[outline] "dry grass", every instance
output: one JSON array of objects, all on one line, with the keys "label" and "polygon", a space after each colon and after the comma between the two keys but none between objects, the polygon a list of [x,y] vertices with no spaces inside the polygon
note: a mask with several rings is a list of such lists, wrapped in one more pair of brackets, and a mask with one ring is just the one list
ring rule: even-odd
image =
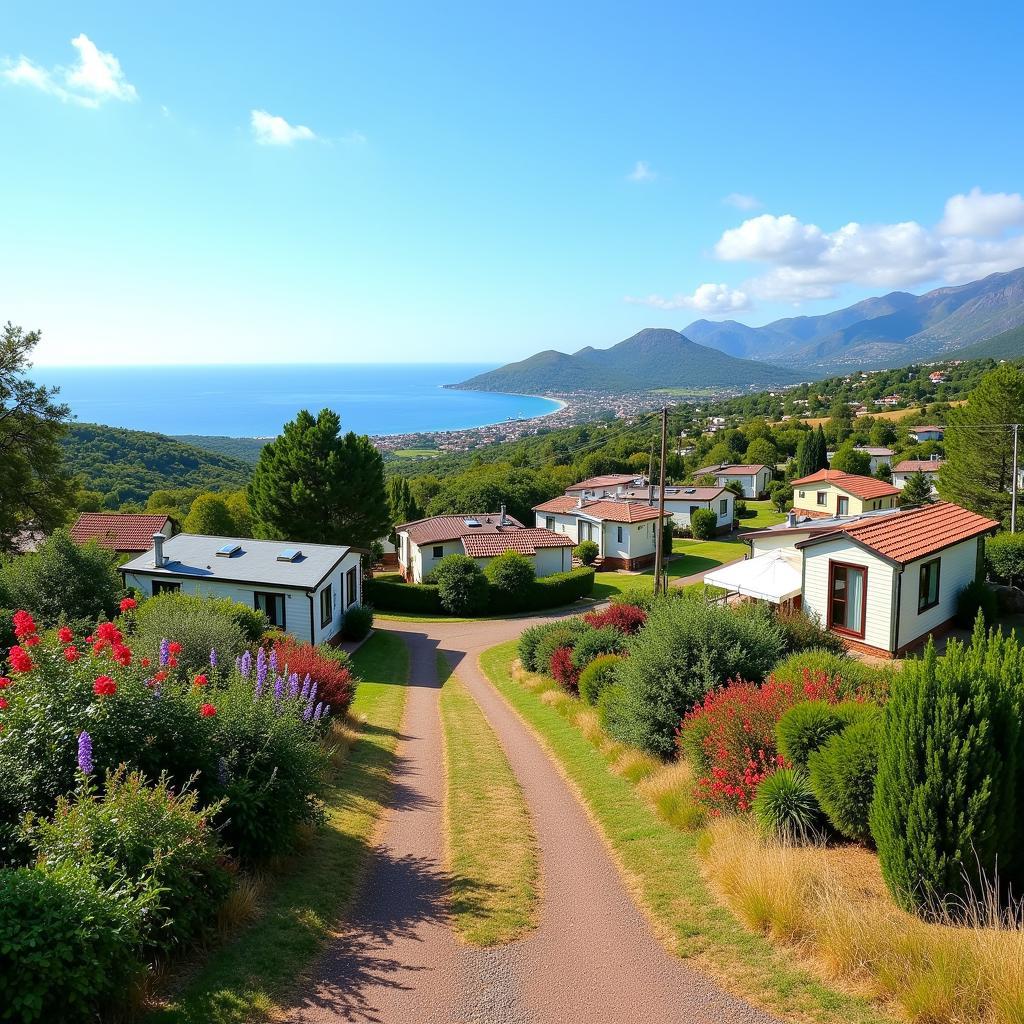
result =
[{"label": "dry grass", "polygon": [[695,785],[692,767],[684,760],[661,765],[639,783],[637,792],[651,803],[661,819],[673,827],[682,830],[692,830],[703,826],[706,816],[703,808],[694,797]]},{"label": "dry grass", "polygon": [[706,873],[726,903],[747,927],[794,947],[801,955],[813,959],[821,970],[847,987],[894,1003],[914,1024],[1024,1024],[1024,932],[999,920],[998,914],[981,910],[967,925],[929,924],[899,909],[888,896],[874,855],[862,849],[791,846],[764,839],[747,820],[732,818],[713,822],[700,849]]},{"label": "dry grass", "polygon": [[218,911],[218,931],[223,935],[231,932],[251,922],[259,915],[261,902],[266,889],[266,877],[261,874],[239,874],[235,880],[235,884]]}]

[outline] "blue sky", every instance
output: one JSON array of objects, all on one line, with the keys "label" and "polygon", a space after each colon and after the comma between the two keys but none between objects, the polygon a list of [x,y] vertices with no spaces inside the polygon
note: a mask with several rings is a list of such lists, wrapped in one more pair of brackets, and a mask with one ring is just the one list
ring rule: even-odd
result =
[{"label": "blue sky", "polygon": [[896,287],[917,291],[1024,264],[1024,142],[1018,114],[1024,79],[1019,49],[1024,13],[1020,4],[924,5],[562,3],[219,4],[15,3],[0,8],[0,121],[4,128],[0,318],[44,330],[39,363],[511,360],[547,347],[607,346],[646,326],[682,327],[702,315],[760,324],[780,316],[824,311]]}]

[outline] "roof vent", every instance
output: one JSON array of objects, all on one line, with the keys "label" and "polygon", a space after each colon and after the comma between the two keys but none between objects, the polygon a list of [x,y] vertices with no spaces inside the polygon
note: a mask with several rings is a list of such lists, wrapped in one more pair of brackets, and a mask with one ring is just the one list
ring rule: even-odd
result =
[{"label": "roof vent", "polygon": [[694,488],[686,488],[684,492],[684,493],[688,494],[692,494],[696,493],[696,489]]},{"label": "roof vent", "polygon": [[216,556],[230,558],[241,551],[241,545],[237,543],[232,542],[222,545],[216,552]]},{"label": "roof vent", "polygon": [[480,521],[474,518],[467,518],[463,521],[467,527],[480,527],[481,525]]},{"label": "roof vent", "polygon": [[294,548],[286,548],[279,553],[276,557],[276,560],[280,562],[295,562],[301,555],[301,550]]}]

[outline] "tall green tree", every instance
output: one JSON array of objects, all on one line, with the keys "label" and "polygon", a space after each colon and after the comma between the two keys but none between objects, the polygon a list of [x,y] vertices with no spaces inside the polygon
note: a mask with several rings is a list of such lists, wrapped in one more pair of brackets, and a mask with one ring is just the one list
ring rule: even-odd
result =
[{"label": "tall green tree", "polygon": [[183,529],[185,533],[213,536],[233,536],[236,532],[234,520],[223,497],[215,493],[205,493],[196,497],[183,524]]},{"label": "tall green tree", "polygon": [[939,473],[938,488],[941,497],[987,516],[1008,522],[1011,500],[1013,449],[1013,424],[1024,422],[1024,372],[1010,364],[1004,364],[983,375],[966,405],[950,410],[944,442],[946,457]]},{"label": "tall green tree", "polygon": [[828,468],[828,457],[827,452],[828,448],[825,433],[820,423],[815,433],[815,445],[814,454],[815,462],[814,471]]},{"label": "tall green tree", "polygon": [[908,476],[900,495],[900,507],[911,508],[932,502],[931,482],[920,470]]},{"label": "tall green tree", "polygon": [[28,332],[8,322],[0,333],[0,551],[12,551],[19,532],[26,529],[48,532],[65,521],[75,502],[76,487],[64,467],[61,441],[69,416],[69,407],[56,401],[57,389],[38,386],[26,377],[32,365],[29,357],[41,338],[38,331]]},{"label": "tall green tree", "polygon": [[393,525],[403,524],[421,518],[422,512],[416,501],[408,480],[402,477],[392,477],[387,480],[387,496],[390,518]]},{"label": "tall green tree", "polygon": [[284,427],[280,436],[263,447],[248,490],[254,534],[260,538],[343,544],[366,547],[388,533],[391,526],[381,455],[366,436],[350,432],[341,436],[339,414],[325,408],[315,418],[305,409]]},{"label": "tall green tree", "polygon": [[857,475],[867,475],[870,470],[870,457],[868,453],[856,450],[851,439],[841,444],[834,454],[831,467],[836,470]]}]

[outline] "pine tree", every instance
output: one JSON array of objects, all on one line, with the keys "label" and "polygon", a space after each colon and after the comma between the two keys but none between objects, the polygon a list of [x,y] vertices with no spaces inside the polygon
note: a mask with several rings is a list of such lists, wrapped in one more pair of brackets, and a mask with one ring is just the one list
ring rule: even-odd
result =
[{"label": "pine tree", "polygon": [[1004,364],[983,376],[965,406],[950,409],[945,439],[946,458],[939,472],[938,489],[941,497],[987,516],[1007,522],[1011,503],[1013,435],[1012,424],[1024,422],[1024,373],[1011,364]]},{"label": "pine tree", "polygon": [[367,437],[350,432],[340,437],[340,419],[336,413],[324,408],[315,419],[306,409],[285,425],[280,436],[263,447],[248,492],[255,536],[262,538],[351,545],[365,547],[387,535],[392,526],[384,481],[382,457]]},{"label": "pine tree", "polygon": [[906,908],[928,915],[938,911],[955,912],[973,897],[978,898],[998,874],[1002,886],[1017,889],[1021,881],[1020,821],[1022,786],[1020,751],[1024,654],[1015,638],[1004,637],[997,629],[986,635],[979,617],[969,646],[951,639],[944,655],[939,657],[930,641],[923,658],[909,660],[895,678],[887,705],[870,823],[884,877],[893,896]]},{"label": "pine tree", "polygon": [[421,518],[422,512],[417,504],[407,479],[403,477],[392,477],[387,480],[387,496],[389,512],[392,524],[396,526]]},{"label": "pine tree", "polygon": [[931,482],[922,471],[917,471],[908,476],[900,495],[900,507],[911,508],[932,502]]},{"label": "pine tree", "polygon": [[819,424],[815,436],[815,465],[812,472],[828,468],[827,444],[825,434],[821,425]]}]

